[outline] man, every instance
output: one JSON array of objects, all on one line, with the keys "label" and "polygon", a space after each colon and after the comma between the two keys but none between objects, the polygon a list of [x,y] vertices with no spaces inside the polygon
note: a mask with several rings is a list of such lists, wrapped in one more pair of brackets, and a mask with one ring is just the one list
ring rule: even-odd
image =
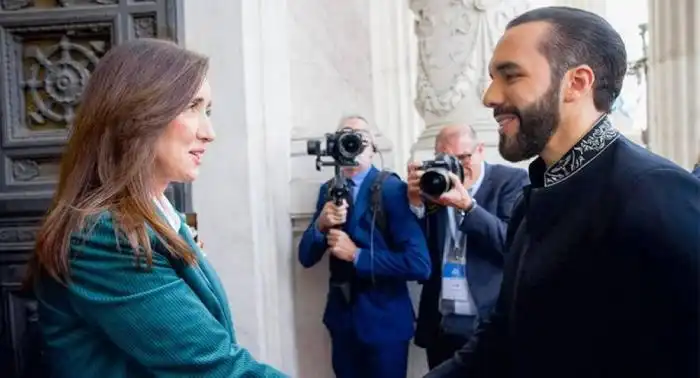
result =
[{"label": "man", "polygon": [[[453,176],[454,188],[443,195],[437,201],[444,206],[432,206],[434,211],[427,216],[419,185],[420,176],[424,173],[416,169],[416,164],[409,165],[408,184],[408,195],[412,210],[424,223],[433,270],[429,280],[423,283],[415,340],[416,345],[425,348],[429,367],[433,368],[452,357],[457,350],[466,343],[473,332],[477,321],[487,317],[497,299],[502,275],[506,229],[514,202],[528,183],[527,173],[521,169],[495,164],[487,164],[484,159],[484,146],[479,141],[476,133],[470,125],[451,125],[443,128],[436,138],[435,152],[453,155],[458,158],[465,169],[464,182]],[[454,260],[463,274],[452,278],[446,268],[457,255],[465,257]],[[464,298],[454,297],[455,291],[443,290],[443,280],[448,285],[456,284]],[[452,257],[455,245],[461,250]]]},{"label": "man", "polygon": [[[310,225],[303,235],[299,248],[299,261],[305,267],[311,267],[319,261],[327,249],[330,254],[330,287],[323,320],[329,331],[332,342],[332,365],[338,378],[406,378],[409,342],[414,333],[414,314],[406,282],[427,279],[431,269],[427,248],[419,223],[409,209],[406,193],[406,184],[396,175],[385,176],[370,164],[376,147],[366,121],[358,115],[341,120],[340,128],[352,129],[362,133],[366,149],[357,159],[358,166],[342,168],[351,190],[351,196],[342,206],[336,206],[327,196],[328,182],[321,187],[315,215]],[[371,194],[379,192],[386,224],[383,231],[379,224],[380,214],[373,205],[379,199]],[[386,177],[384,181],[377,182],[379,176]]]},{"label": "man", "polygon": [[493,81],[484,96],[484,104],[492,109],[500,127],[500,155],[513,162],[538,156],[529,168],[531,183],[514,209],[506,241],[510,254],[505,266],[500,297],[488,321],[482,323],[470,341],[450,360],[429,373],[426,377],[547,377],[586,378],[617,377],[698,378],[699,328],[700,182],[683,169],[627,140],[612,127],[607,115],[620,90],[626,71],[626,51],[620,36],[604,19],[590,12],[566,7],[544,7],[527,12],[510,22],[495,49],[489,68]]}]

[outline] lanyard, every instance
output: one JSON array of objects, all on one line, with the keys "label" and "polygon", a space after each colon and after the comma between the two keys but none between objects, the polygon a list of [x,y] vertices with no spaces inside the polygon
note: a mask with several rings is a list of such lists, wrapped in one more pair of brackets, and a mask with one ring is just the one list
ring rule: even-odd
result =
[{"label": "lanyard", "polygon": [[[457,219],[456,212],[455,208],[448,208],[448,221],[450,233],[450,237],[452,242],[453,248],[453,252],[461,251],[461,242],[463,238],[463,234],[459,228],[459,224],[460,220]],[[460,257],[459,255],[454,257]]]}]

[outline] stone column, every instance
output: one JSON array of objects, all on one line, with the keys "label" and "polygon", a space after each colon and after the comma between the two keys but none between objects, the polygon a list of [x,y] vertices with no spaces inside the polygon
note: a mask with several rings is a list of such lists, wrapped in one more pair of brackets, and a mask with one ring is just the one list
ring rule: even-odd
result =
[{"label": "stone column", "polygon": [[700,2],[696,0],[677,0],[671,4],[662,0],[649,0],[649,118],[648,122],[650,147],[652,151],[666,157],[687,168],[691,168],[697,161],[700,150],[700,62],[698,58],[700,51],[700,39],[693,36],[700,35]]},{"label": "stone column", "polygon": [[487,160],[501,160],[497,150],[497,125],[493,119],[491,110],[484,107],[481,102],[483,94],[489,83],[488,65],[495,45],[510,20],[531,7],[533,2],[526,0],[410,0],[410,6],[416,16],[415,31],[418,41],[418,62],[416,108],[425,121],[425,128],[414,146],[414,159],[421,159],[433,154],[435,136],[445,124],[464,122],[474,126],[487,146]]},{"label": "stone column", "polygon": [[292,251],[289,190],[290,172],[291,105],[287,29],[287,0],[213,0],[201,2],[184,1],[185,42],[188,47],[210,56],[210,79],[214,100],[212,120],[217,134],[216,142],[209,148],[200,176],[193,186],[194,208],[199,214],[200,232],[208,257],[215,267],[227,292],[239,343],[251,351],[254,356],[281,369],[292,376],[297,376],[292,284]]},{"label": "stone column", "polygon": [[379,146],[383,153],[388,149],[392,151],[386,157],[385,166],[393,169],[401,175],[405,175],[405,166],[410,157],[413,144],[423,128],[423,121],[412,104],[416,94],[415,86],[417,63],[416,59],[417,51],[416,37],[413,31],[413,16],[405,3],[395,0],[371,0],[369,4],[369,29],[370,37],[374,118],[380,133]]}]

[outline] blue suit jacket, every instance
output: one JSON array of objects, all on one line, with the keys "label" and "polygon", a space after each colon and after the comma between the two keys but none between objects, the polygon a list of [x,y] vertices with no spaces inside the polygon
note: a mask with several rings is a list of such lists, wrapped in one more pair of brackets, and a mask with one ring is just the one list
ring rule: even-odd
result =
[{"label": "blue suit jacket", "polygon": [[[387,238],[375,228],[372,239],[372,212],[370,208],[370,188],[378,173],[377,169],[372,167],[359,190],[356,200],[350,211],[344,230],[361,250],[359,257],[354,265],[348,265],[352,270],[351,283],[353,298],[349,305],[345,299],[341,289],[330,286],[323,320],[333,338],[353,334],[365,343],[378,343],[409,340],[414,334],[414,314],[406,283],[413,280],[424,280],[429,277],[431,269],[427,246],[418,221],[409,208],[406,192],[407,185],[395,176],[387,177],[382,189],[382,196],[389,234]],[[320,190],[315,214],[310,225],[303,235],[299,247],[299,261],[305,267],[311,267],[320,261],[328,246],[325,235],[318,230],[315,223],[325,202],[326,183]],[[337,272],[339,265],[331,263],[331,281]]]},{"label": "blue suit jacket", "polygon": [[[478,318],[486,318],[494,305],[499,293],[504,262],[506,230],[513,206],[516,200],[522,193],[522,188],[529,183],[526,170],[500,165],[486,164],[482,183],[475,196],[477,207],[466,216],[460,227],[467,237],[467,274],[470,290],[478,312]],[[432,273],[429,280],[423,283],[415,342],[418,346],[427,347],[433,344],[439,332],[442,315],[439,310],[444,243],[448,230],[446,209],[441,207],[433,212],[428,211],[423,221],[423,226],[428,242],[432,264]]]}]

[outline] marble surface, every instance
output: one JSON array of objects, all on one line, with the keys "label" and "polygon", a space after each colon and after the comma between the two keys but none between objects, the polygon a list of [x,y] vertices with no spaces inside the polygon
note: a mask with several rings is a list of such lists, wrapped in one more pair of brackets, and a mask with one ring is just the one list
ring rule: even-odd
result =
[{"label": "marble surface", "polygon": [[321,135],[322,133],[334,130],[340,117],[347,113],[358,113],[373,121],[371,62],[369,27],[368,22],[369,0],[351,0],[338,2],[321,0],[294,0],[288,4],[288,33],[293,111],[294,138],[302,138]]}]

